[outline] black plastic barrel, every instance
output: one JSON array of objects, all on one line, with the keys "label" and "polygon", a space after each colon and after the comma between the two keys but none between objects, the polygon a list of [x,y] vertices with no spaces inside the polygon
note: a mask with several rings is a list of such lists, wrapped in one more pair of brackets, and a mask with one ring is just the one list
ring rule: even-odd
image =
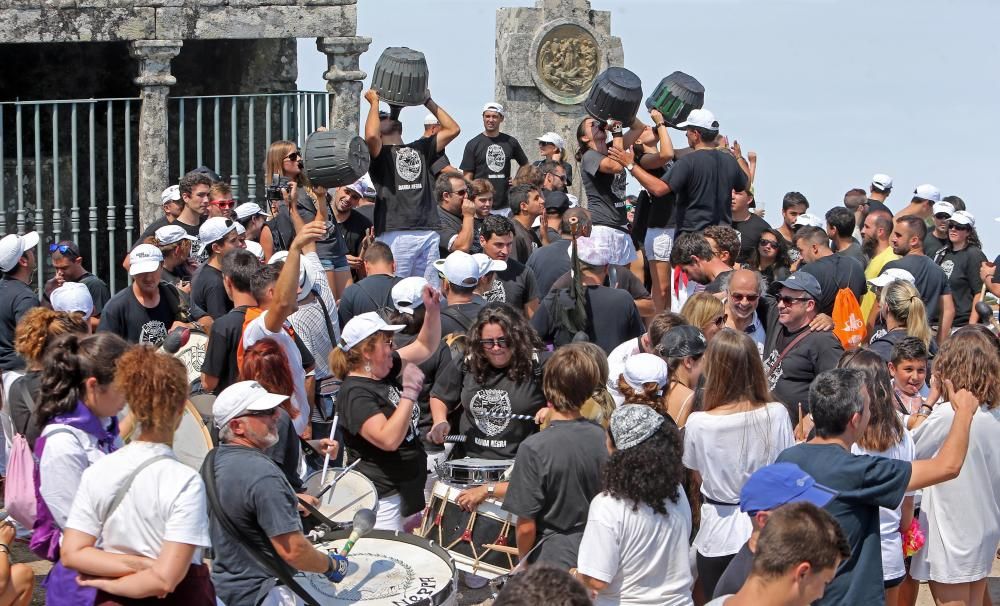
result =
[{"label": "black plastic barrel", "polygon": [[304,167],[310,183],[324,187],[328,189],[353,183],[363,176],[368,170],[370,162],[370,154],[363,138],[346,130],[333,128],[327,131],[316,132],[308,137],[304,149]]},{"label": "black plastic barrel", "polygon": [[663,116],[666,123],[672,126],[685,121],[692,109],[702,109],[704,102],[705,88],[697,79],[683,72],[675,71],[661,81],[645,103],[648,109],[658,109]]},{"label": "black plastic barrel", "polygon": [[372,78],[372,88],[378,92],[382,101],[394,106],[420,106],[428,99],[428,67],[423,53],[406,47],[390,47],[385,49],[375,65]]},{"label": "black plastic barrel", "polygon": [[641,79],[628,69],[617,67],[610,67],[596,77],[588,97],[584,103],[585,110],[593,117],[602,121],[615,120],[622,122],[626,126],[630,125],[634,120],[642,100]]}]

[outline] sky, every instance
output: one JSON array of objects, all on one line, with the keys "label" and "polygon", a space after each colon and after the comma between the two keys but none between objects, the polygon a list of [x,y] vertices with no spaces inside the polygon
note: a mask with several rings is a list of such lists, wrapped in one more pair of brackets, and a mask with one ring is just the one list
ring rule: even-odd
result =
[{"label": "sky", "polygon": [[[816,215],[841,202],[847,189],[868,186],[873,173],[891,174],[895,188],[887,203],[896,211],[905,205],[917,184],[932,183],[946,195],[960,195],[973,213],[988,257],[1000,254],[1000,208],[991,197],[1000,189],[1000,77],[1000,38],[994,34],[1000,19],[1000,3],[993,0],[866,0],[590,0],[593,10],[610,10],[612,33],[623,40],[625,65],[642,79],[645,96],[667,74],[679,69],[697,78],[706,88],[705,107],[715,113],[724,133],[758,155],[756,193],[770,223],[780,223],[781,196],[792,189],[806,194]],[[386,46],[407,46],[422,51],[428,60],[432,95],[464,127],[461,136],[448,147],[450,156],[459,158],[466,142],[482,130],[480,107],[494,97],[495,11],[502,6],[534,6],[531,0],[358,0],[358,33],[374,40],[360,67],[369,74]],[[299,41],[299,89],[324,91],[326,60],[311,39]],[[418,129],[426,109],[409,107],[401,115],[411,134]],[[683,146],[682,133],[671,131],[675,146]],[[522,141],[530,157],[536,147]]]}]

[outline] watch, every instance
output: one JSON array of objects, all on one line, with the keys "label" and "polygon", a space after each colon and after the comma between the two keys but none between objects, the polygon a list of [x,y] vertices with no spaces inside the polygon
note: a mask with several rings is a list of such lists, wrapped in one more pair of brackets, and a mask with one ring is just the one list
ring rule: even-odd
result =
[{"label": "watch", "polygon": [[495,483],[491,483],[487,485],[487,497],[489,498],[493,498],[495,493],[495,487],[496,487]]},{"label": "watch", "polygon": [[632,163],[630,163],[627,165],[625,167],[628,172],[630,172],[634,169],[635,165],[634,162]]}]

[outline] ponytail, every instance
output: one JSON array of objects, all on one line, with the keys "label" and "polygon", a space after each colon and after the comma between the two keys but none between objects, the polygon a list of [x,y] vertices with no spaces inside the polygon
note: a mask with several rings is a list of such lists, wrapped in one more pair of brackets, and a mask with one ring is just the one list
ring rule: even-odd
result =
[{"label": "ponytail", "polygon": [[36,415],[36,423],[41,430],[56,416],[72,412],[85,395],[85,381],[93,376],[100,385],[109,385],[113,381],[117,361],[129,347],[128,343],[113,333],[102,332],[94,335],[66,334],[54,341],[44,358],[39,391],[39,400]]},{"label": "ponytail", "polygon": [[880,301],[900,324],[906,328],[907,335],[914,337],[922,341],[926,347],[930,348],[931,331],[927,316],[926,308],[919,292],[913,284],[904,280],[893,280],[883,290]]}]

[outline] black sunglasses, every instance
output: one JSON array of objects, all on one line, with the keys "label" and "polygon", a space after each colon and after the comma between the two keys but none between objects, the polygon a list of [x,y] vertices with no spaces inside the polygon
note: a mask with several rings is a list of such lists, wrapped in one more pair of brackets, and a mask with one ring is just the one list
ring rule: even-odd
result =
[{"label": "black sunglasses", "polygon": [[948,229],[953,229],[961,231],[967,231],[971,229],[969,225],[961,224],[953,222],[949,222]]},{"label": "black sunglasses", "polygon": [[265,410],[249,411],[235,418],[252,417],[268,417],[274,415],[277,411],[277,407]]},{"label": "black sunglasses", "polygon": [[759,241],[759,247],[763,247],[778,248],[778,244],[777,241],[773,241],[764,239]]},{"label": "black sunglasses", "polygon": [[301,154],[297,152],[293,152],[289,154],[284,158],[294,161],[298,161],[301,157]]},{"label": "black sunglasses", "polygon": [[811,297],[798,297],[784,296],[780,296],[775,299],[779,302],[787,306],[792,306],[795,302],[806,301],[811,300]]}]

